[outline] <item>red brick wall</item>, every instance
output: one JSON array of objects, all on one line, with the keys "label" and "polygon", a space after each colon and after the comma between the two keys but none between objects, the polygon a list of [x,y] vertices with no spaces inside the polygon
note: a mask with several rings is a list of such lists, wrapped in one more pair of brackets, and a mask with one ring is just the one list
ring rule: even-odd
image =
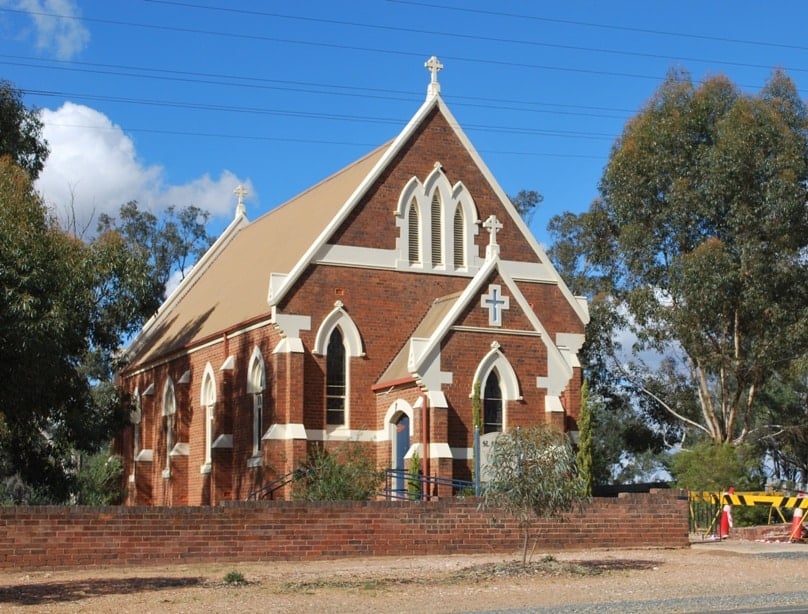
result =
[{"label": "red brick wall", "polygon": [[[415,503],[355,502],[321,503],[289,502],[241,503],[218,507],[0,507],[0,569],[49,569],[88,566],[276,560],[332,559],[345,557],[499,552],[510,553],[520,549],[520,531],[515,520],[497,510],[479,510],[476,499]],[[628,494],[612,499],[597,499],[567,522],[545,521],[535,523],[541,534],[540,550],[637,547],[686,547],[688,543],[688,500],[676,498],[674,492],[653,492],[649,494]]]}]

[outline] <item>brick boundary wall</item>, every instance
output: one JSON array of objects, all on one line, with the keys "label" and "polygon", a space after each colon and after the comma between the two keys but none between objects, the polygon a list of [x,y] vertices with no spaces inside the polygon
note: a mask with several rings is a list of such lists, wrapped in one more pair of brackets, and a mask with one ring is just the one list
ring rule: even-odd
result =
[{"label": "brick boundary wall", "polygon": [[[216,507],[0,507],[0,569],[50,569],[95,566],[322,559],[349,557],[514,552],[521,548],[520,531],[516,520],[496,509],[479,509],[476,498],[423,503],[407,502],[235,502]],[[639,547],[688,547],[688,502],[667,490],[648,494],[625,494],[615,498],[594,499],[582,512],[572,515],[567,522],[536,521],[535,526],[541,530],[540,548],[544,550]]]}]

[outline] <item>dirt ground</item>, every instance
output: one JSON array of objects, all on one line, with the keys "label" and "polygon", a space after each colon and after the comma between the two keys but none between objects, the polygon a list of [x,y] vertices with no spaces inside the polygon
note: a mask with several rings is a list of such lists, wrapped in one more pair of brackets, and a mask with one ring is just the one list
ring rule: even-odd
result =
[{"label": "dirt ground", "polygon": [[[80,569],[67,571],[7,572],[0,575],[0,612],[141,612],[282,612],[299,613],[350,612],[445,612],[617,602],[721,594],[747,595],[805,590],[808,578],[808,544],[720,543],[698,544],[688,549],[607,550],[533,554],[533,561],[577,562],[576,571],[553,571],[553,565],[542,565],[550,570],[526,577],[498,573],[519,556],[487,555],[439,557],[393,557],[307,562],[280,562]],[[241,574],[248,584],[239,586],[223,582],[229,572]],[[782,552],[785,556],[765,553]]]}]

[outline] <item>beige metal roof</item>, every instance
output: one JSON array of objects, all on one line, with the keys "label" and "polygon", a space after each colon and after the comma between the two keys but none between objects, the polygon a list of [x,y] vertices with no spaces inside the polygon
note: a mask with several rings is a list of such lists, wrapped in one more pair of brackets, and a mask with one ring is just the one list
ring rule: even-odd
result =
[{"label": "beige metal roof", "polygon": [[[434,332],[460,297],[463,292],[457,292],[446,296],[435,299],[427,312],[411,336],[415,338],[429,338]],[[409,346],[407,342],[402,348],[378,380],[379,384],[399,380],[411,376],[408,368]]]},{"label": "beige metal roof", "polygon": [[390,145],[385,144],[316,185],[238,230],[235,235],[202,270],[194,270],[178,290],[179,296],[168,305],[131,345],[130,365],[135,366],[158,358],[166,353],[175,351],[270,313],[267,301],[270,273],[288,273],[322,232]]}]

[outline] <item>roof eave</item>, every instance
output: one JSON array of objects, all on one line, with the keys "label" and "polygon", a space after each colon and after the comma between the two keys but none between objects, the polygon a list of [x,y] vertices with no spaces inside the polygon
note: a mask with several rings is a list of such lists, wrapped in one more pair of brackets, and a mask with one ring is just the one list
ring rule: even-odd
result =
[{"label": "roof eave", "polygon": [[337,214],[325,228],[314,242],[290,271],[280,286],[273,294],[268,297],[268,303],[270,307],[278,305],[306,268],[312,262],[319,251],[326,243],[328,239],[339,227],[368,190],[399,152],[403,145],[415,131],[435,105],[442,105],[441,94],[437,93],[427,99],[413,116],[405,127],[392,142],[386,151],[346,201]]}]

